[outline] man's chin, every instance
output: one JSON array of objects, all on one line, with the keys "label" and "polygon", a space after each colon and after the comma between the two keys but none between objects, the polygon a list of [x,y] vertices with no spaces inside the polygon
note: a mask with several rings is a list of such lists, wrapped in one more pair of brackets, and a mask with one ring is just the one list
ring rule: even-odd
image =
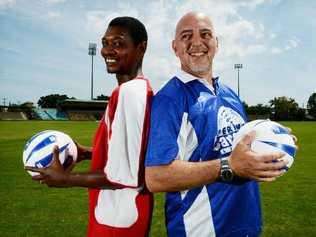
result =
[{"label": "man's chin", "polygon": [[197,74],[203,74],[207,73],[212,69],[207,65],[203,66],[192,66],[190,67],[191,71]]},{"label": "man's chin", "polygon": [[109,74],[113,74],[117,73],[117,70],[116,69],[108,68],[107,67],[107,71]]}]

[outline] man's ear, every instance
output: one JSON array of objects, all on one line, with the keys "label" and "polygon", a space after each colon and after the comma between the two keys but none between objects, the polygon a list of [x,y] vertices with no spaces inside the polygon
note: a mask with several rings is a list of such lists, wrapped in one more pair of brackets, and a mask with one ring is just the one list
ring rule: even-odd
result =
[{"label": "man's ear", "polygon": [[216,39],[216,51],[215,52],[217,53],[219,49],[219,40],[217,36]]},{"label": "man's ear", "polygon": [[175,40],[173,40],[172,43],[172,47],[176,56],[178,56],[177,51]]},{"label": "man's ear", "polygon": [[137,47],[138,47],[140,51],[139,51],[142,56],[145,54],[147,47],[147,41],[144,41],[140,43]]}]

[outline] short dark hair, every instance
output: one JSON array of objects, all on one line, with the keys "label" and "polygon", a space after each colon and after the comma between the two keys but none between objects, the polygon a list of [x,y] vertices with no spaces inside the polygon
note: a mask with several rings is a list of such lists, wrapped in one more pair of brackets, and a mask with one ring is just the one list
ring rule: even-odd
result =
[{"label": "short dark hair", "polygon": [[117,17],[110,21],[109,26],[116,26],[121,27],[128,31],[135,45],[137,45],[142,42],[145,41],[147,42],[148,38],[147,32],[145,27],[142,22],[135,18],[126,16],[122,16],[124,17]]}]

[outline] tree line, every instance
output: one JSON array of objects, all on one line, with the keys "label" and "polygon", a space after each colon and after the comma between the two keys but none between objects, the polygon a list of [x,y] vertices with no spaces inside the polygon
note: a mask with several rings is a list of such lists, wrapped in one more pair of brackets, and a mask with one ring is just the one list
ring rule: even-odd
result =
[{"label": "tree line", "polygon": [[[246,112],[250,116],[254,116],[268,118],[278,121],[286,120],[291,121],[312,120],[316,120],[316,91],[309,97],[307,104],[307,110],[299,107],[298,103],[293,98],[289,98],[284,96],[272,98],[267,105],[261,104],[254,105],[250,106],[245,102],[243,102]],[[69,97],[66,95],[54,94],[50,94],[52,95],[42,96],[38,101],[38,106],[45,108],[56,108],[59,103],[67,99],[77,99],[74,97]],[[101,94],[94,99],[96,100],[109,100],[109,96]]]},{"label": "tree line", "polygon": [[[57,105],[67,99],[77,99],[74,97],[69,97],[66,95],[55,94],[51,94],[49,95],[40,97],[40,98],[37,103],[39,107],[44,108],[57,108]],[[108,100],[109,98],[110,97],[102,94],[98,96],[93,100]]]},{"label": "tree line", "polygon": [[289,98],[284,96],[276,97],[269,101],[268,105],[259,104],[252,106],[248,106],[244,101],[244,106],[248,115],[250,116],[254,115],[269,118],[273,120],[280,121],[293,121],[312,120],[316,118],[316,93],[313,93],[310,97],[308,101],[307,108],[309,109],[300,108],[297,102],[293,98]]}]

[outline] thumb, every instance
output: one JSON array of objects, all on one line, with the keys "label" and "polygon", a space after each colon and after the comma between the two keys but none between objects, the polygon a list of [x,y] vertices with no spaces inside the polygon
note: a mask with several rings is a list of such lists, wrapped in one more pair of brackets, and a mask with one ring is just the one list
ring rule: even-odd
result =
[{"label": "thumb", "polygon": [[53,161],[51,166],[54,167],[61,167],[61,164],[59,158],[59,148],[56,144],[53,149]]},{"label": "thumb", "polygon": [[256,132],[253,130],[251,131],[244,136],[241,141],[243,144],[250,146],[250,145],[255,138],[256,136]]}]

